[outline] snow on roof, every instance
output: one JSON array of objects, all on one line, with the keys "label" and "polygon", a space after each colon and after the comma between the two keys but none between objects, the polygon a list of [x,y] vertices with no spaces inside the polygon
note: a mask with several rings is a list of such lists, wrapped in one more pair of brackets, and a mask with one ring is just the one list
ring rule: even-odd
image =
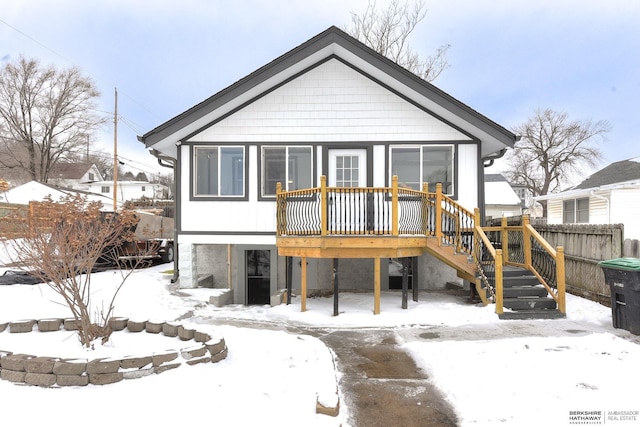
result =
[{"label": "snow on roof", "polygon": [[63,197],[74,193],[81,194],[91,201],[97,201],[106,206],[113,203],[112,199],[103,195],[80,190],[58,187],[34,181],[31,181],[22,185],[13,188],[1,194],[3,197],[0,201],[5,202],[19,204],[29,204],[30,201],[43,201],[47,196],[51,196],[52,201],[56,201]]},{"label": "snow on roof", "polygon": [[485,182],[485,204],[490,205],[521,205],[521,200],[506,180],[504,181],[495,181]]}]

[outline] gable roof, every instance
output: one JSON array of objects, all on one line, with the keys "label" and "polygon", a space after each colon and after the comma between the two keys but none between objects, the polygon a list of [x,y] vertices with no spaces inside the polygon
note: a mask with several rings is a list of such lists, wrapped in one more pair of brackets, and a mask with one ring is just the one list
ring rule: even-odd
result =
[{"label": "gable roof", "polygon": [[52,169],[50,173],[51,178],[59,179],[81,179],[95,164],[89,163],[76,163],[58,162]]},{"label": "gable roof", "polygon": [[514,144],[520,137],[464,104],[375,51],[336,27],[333,26],[224,89],[138,138],[147,147],[175,158],[177,146],[183,139],[220,117],[250,102],[257,97],[292,78],[329,57],[338,57],[370,76],[377,79],[379,83],[388,86],[456,126],[465,127],[473,126],[483,137],[483,156],[488,156]]},{"label": "gable roof", "polygon": [[640,157],[630,159],[613,163],[606,167],[596,172],[576,186],[574,189],[585,189],[601,187],[602,186],[637,180],[640,180]]},{"label": "gable roof", "polygon": [[613,163],[597,172],[593,174],[578,185],[562,192],[533,197],[535,201],[565,199],[574,197],[578,197],[589,194],[593,191],[609,191],[615,189],[629,186],[640,187],[640,157],[630,159]]}]

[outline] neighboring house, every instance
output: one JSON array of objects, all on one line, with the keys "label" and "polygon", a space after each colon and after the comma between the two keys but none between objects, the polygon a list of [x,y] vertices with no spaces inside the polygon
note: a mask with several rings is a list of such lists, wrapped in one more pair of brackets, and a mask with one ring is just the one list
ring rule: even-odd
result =
[{"label": "neighboring house", "polygon": [[[269,304],[269,296],[284,288],[289,276],[297,290],[302,279],[309,294],[332,290],[332,258],[340,258],[340,289],[371,289],[374,281],[389,290],[389,262],[383,262],[378,277],[373,277],[381,258],[413,257],[412,272],[418,276],[421,289],[443,287],[452,278],[457,280],[456,271],[420,248],[403,249],[382,247],[372,262],[368,248],[307,252],[279,246],[276,225],[276,200],[277,182],[286,190],[321,187],[321,177],[326,176],[329,187],[390,187],[393,176],[398,176],[399,186],[420,190],[425,183],[434,192],[436,182],[442,184],[443,192],[468,209],[485,206],[484,166],[516,143],[516,135],[456,99],[385,58],[336,27],[332,27],[139,138],[161,161],[174,163],[176,184],[176,230],[180,287],[196,287],[201,277],[212,277],[216,287],[233,289],[233,302],[244,304]],[[299,200],[318,201],[312,196],[301,196]],[[393,245],[399,239],[381,240]]]},{"label": "neighboring house", "polygon": [[3,193],[0,193],[0,202],[7,203],[28,205],[30,201],[42,201],[49,195],[53,201],[59,201],[60,199],[69,195],[79,194],[85,197],[90,201],[97,201],[103,204],[105,210],[113,210],[113,204],[112,198],[80,190],[73,189],[54,186],[49,184],[45,184],[35,181],[31,181],[27,183],[13,188]]},{"label": "neighboring house", "polygon": [[511,188],[513,189],[521,201],[522,215],[527,215],[531,218],[541,218],[543,215],[542,211],[543,211],[542,207],[539,203],[534,200],[532,193],[525,185],[510,183]]},{"label": "neighboring house", "polygon": [[503,175],[499,174],[485,174],[484,178],[485,198],[485,217],[488,219],[514,216],[518,216],[522,215],[522,210],[523,202],[519,196],[512,187]]},{"label": "neighboring house", "polygon": [[590,224],[624,224],[624,238],[631,239],[640,239],[640,223],[638,219],[640,215],[640,157],[630,159],[613,163],[595,173],[578,185],[569,190],[558,193],[535,197],[536,201],[547,201],[547,224],[571,224],[575,223]]},{"label": "neighboring house", "polygon": [[[116,195],[118,201],[138,200],[144,198],[152,200],[168,200],[170,195],[168,186],[156,183],[152,183],[144,181],[118,181],[117,183],[118,189]],[[114,181],[102,181],[93,183],[88,186],[89,191],[107,196],[113,198]]]},{"label": "neighboring house", "polygon": [[91,184],[95,182],[103,181],[103,178],[95,164],[83,163],[74,163],[58,162],[52,169],[49,175],[48,183],[59,187],[70,188],[87,191],[90,191]]}]

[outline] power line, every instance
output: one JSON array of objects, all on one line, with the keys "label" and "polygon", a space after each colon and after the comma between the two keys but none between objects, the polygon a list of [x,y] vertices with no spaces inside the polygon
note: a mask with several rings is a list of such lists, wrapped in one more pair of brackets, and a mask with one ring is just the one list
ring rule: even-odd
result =
[{"label": "power line", "polygon": [[37,44],[57,56],[74,65],[74,62],[67,58],[63,55],[45,45],[29,35],[8,23],[0,18],[0,22],[4,24],[13,30]]},{"label": "power line", "polygon": [[[38,45],[74,66],[80,67],[75,62],[58,52],[49,47],[23,31],[8,23],[4,20],[0,18],[0,22]],[[149,109],[139,101],[126,93],[118,91],[138,106],[156,118],[161,119],[158,115]],[[138,126],[138,130],[128,125],[135,132],[142,133],[142,127],[129,119],[126,119],[124,116],[118,115],[119,118],[129,120],[131,124]],[[112,115],[115,113],[101,110],[93,110],[100,112]],[[106,83],[104,79],[100,79],[91,73],[87,73],[93,77]],[[117,85],[113,84],[111,85],[117,88]]]}]

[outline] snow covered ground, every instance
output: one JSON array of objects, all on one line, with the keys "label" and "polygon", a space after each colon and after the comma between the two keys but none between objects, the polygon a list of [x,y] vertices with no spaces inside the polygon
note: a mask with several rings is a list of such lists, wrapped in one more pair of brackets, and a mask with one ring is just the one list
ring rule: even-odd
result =
[{"label": "snow covered ground", "polygon": [[[640,384],[640,338],[611,326],[611,309],[571,295],[567,296],[568,319],[540,321],[500,321],[490,307],[471,305],[463,298],[441,293],[420,293],[420,303],[410,301],[408,310],[401,310],[400,292],[382,293],[381,315],[373,315],[373,294],[340,294],[340,316],[332,317],[333,298],[308,299],[307,312],[301,313],[297,297],[291,306],[230,306],[218,308],[205,303],[212,290],[183,290],[183,297],[171,294],[168,279],[160,273],[171,266],[161,265],[134,272],[116,301],[116,315],[139,319],[172,321],[178,319],[202,331],[223,335],[229,348],[228,358],[218,363],[187,366],[151,376],[104,386],[46,389],[0,381],[0,396],[2,419],[22,420],[23,425],[60,426],[145,424],[154,426],[201,424],[222,425],[349,426],[349,408],[343,405],[337,418],[315,414],[316,397],[330,399],[335,376],[331,354],[317,338],[285,331],[291,327],[393,328],[402,346],[412,355],[453,406],[461,426],[560,426],[576,424],[594,410],[601,418],[589,425],[640,426],[638,388]],[[0,321],[67,317],[69,312],[47,285],[0,285]],[[127,354],[163,350],[176,342],[153,334],[121,332],[114,336],[113,343],[91,355],[79,348],[74,337],[58,341],[47,341],[37,355],[80,355],[90,359],[102,352]],[[12,334],[0,332],[0,350],[34,352],[33,338],[51,333]],[[119,272],[109,271],[93,275],[94,303],[108,298],[119,278]],[[257,328],[241,327],[249,319]],[[636,418],[623,420],[623,412]],[[125,335],[135,335],[135,341]]]}]

